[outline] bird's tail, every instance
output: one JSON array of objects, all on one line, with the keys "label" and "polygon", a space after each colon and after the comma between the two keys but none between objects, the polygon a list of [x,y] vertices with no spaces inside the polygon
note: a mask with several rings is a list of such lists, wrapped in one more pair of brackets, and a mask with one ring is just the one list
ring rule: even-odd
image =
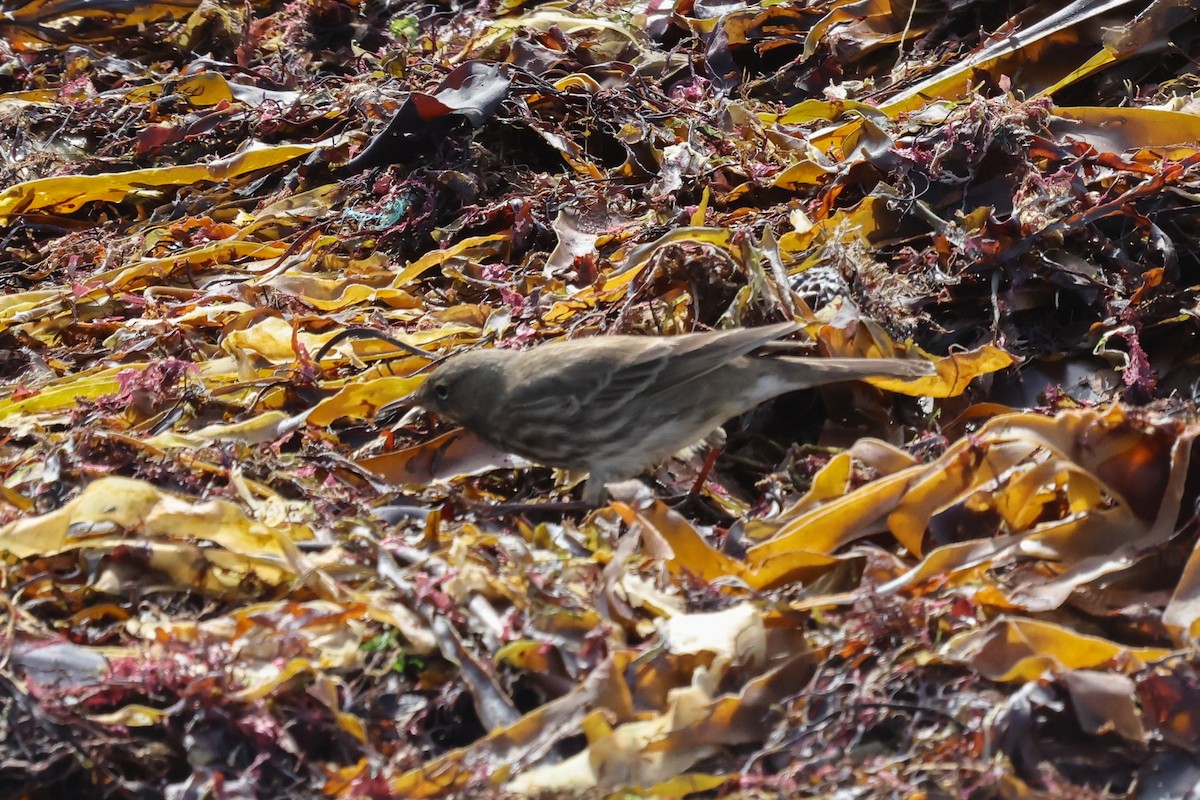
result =
[{"label": "bird's tail", "polygon": [[778,363],[792,381],[805,386],[817,386],[831,383],[877,377],[912,379],[934,375],[936,370],[932,362],[914,359],[872,358],[810,358],[779,356],[771,356],[770,360]]}]

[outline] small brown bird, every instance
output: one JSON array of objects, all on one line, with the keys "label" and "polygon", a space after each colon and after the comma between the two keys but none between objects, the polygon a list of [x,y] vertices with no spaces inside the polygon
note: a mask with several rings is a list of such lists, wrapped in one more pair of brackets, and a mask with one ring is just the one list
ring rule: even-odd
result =
[{"label": "small brown bird", "polygon": [[928,361],[891,359],[804,358],[780,354],[787,344],[775,341],[800,329],[794,322],[754,328],[670,336],[615,335],[549,343],[524,351],[490,349],[471,351],[451,357],[434,369],[415,394],[414,402],[461,425],[485,441],[541,464],[590,473],[583,500],[597,506],[605,497],[607,483],[628,479],[708,435],[725,421],[781,394],[824,384],[870,377],[917,378],[935,373]]}]

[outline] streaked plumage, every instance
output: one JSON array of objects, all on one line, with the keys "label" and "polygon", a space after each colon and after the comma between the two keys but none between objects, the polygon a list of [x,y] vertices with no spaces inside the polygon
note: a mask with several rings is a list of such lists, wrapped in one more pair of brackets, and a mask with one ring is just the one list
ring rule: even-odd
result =
[{"label": "streaked plumage", "polygon": [[704,438],[722,423],[780,394],[824,384],[867,377],[916,378],[934,373],[931,363],[917,360],[804,358],[781,354],[787,348],[777,340],[799,329],[793,322],[755,328],[671,336],[614,335],[548,343],[525,351],[483,349],[455,355],[434,369],[414,397],[418,404],[465,427],[477,436],[511,452],[546,465],[589,472],[590,478],[583,498],[594,505],[602,501],[605,483],[631,478],[683,448]]}]

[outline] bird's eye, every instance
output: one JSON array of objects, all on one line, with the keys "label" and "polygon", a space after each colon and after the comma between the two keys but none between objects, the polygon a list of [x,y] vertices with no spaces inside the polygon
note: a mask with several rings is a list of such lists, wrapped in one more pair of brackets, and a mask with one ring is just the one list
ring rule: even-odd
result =
[{"label": "bird's eye", "polygon": [[450,393],[449,388],[446,384],[442,383],[433,385],[433,394],[439,399],[444,400],[448,399]]}]

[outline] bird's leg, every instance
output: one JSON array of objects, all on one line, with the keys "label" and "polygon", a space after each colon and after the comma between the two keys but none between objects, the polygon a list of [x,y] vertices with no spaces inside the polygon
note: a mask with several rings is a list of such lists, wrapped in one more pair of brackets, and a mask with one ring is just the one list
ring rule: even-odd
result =
[{"label": "bird's leg", "polygon": [[708,448],[698,474],[687,494],[670,496],[665,502],[677,512],[691,514],[698,518],[709,518],[715,523],[727,519],[722,514],[703,500],[701,494],[716,462],[724,450],[726,439],[723,428],[717,428],[700,443]]},{"label": "bird's leg", "polygon": [[700,494],[718,458],[724,450],[724,442],[719,444],[715,444],[710,447],[703,463],[700,471],[691,489],[685,497],[685,502],[696,499]]},{"label": "bird's leg", "polygon": [[607,482],[610,476],[598,472],[589,474],[585,483],[582,498],[582,504],[593,508],[601,506],[608,498]]},{"label": "bird's leg", "polygon": [[685,502],[693,500],[698,497],[711,473],[717,459],[723,451],[727,440],[723,427],[718,427],[705,437],[702,444],[707,446],[708,450],[696,479],[691,489],[684,498]]}]

